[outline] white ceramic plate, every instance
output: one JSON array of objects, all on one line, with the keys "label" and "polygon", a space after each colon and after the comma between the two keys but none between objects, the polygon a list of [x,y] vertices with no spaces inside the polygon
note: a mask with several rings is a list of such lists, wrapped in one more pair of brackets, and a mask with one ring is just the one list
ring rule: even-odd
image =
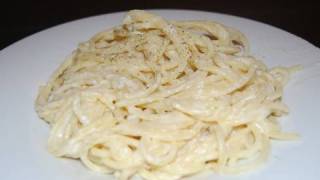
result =
[{"label": "white ceramic plate", "polygon": [[[71,179],[86,180],[114,179],[110,176],[98,174],[90,171],[83,167],[80,162],[74,160],[58,159],[49,154],[46,150],[46,144],[49,128],[45,122],[39,119],[34,110],[34,101],[39,86],[47,81],[49,76],[72,50],[76,48],[78,43],[88,39],[97,32],[120,23],[126,13],[113,13],[79,20],[57,26],[30,36],[0,51],[0,166],[1,179],[21,180],[19,179],[48,180],[58,179],[63,180]],[[301,134],[301,140],[292,142],[273,142],[272,153],[266,165],[253,172],[239,176],[219,176],[211,173],[197,177],[197,179],[257,179],[261,180],[274,179],[318,179],[320,175],[320,95],[320,50],[304,40],[286,32],[262,23],[237,17],[213,13],[181,10],[152,10],[156,13],[171,19],[191,19],[214,20],[238,29],[244,33],[250,41],[252,54],[265,62],[268,66],[283,65],[288,66],[298,64],[304,65],[305,69],[295,75],[285,90],[284,100],[290,107],[290,114],[282,119],[284,130],[297,132]]]}]

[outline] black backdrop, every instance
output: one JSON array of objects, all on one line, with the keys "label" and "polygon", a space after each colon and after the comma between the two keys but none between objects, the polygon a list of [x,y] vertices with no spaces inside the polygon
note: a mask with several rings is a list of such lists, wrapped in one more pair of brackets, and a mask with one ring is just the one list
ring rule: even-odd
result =
[{"label": "black backdrop", "polygon": [[296,1],[278,1],[270,0],[266,1],[252,0],[243,1],[239,0],[175,0],[110,0],[66,0],[62,1],[56,0],[26,0],[24,1],[10,0],[8,1],[2,1],[0,5],[0,49],[1,49],[22,38],[39,31],[65,22],[94,15],[126,10],[133,9],[168,8],[189,9],[193,9],[230,14],[260,21],[283,29],[299,36],[320,47],[320,20],[317,16],[320,12],[320,5],[315,1],[304,0]]}]

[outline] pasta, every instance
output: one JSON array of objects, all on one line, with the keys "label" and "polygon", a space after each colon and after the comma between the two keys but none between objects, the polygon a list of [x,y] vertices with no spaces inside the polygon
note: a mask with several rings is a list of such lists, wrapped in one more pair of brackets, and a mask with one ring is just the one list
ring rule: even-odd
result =
[{"label": "pasta", "polygon": [[178,179],[208,170],[224,174],[235,174],[256,168],[267,160],[270,149],[270,141],[274,139],[289,140],[295,138],[295,134],[281,132],[278,118],[288,113],[288,108],[282,101],[283,88],[296,68],[277,67],[269,69],[260,61],[249,55],[249,45],[244,35],[236,30],[218,23],[209,21],[168,21],[156,15],[140,10],[133,10],[128,13],[121,25],[99,33],[86,42],[80,44],[77,48],[53,74],[45,86],[40,88],[35,107],[39,116],[51,125],[51,130],[48,142],[48,150],[55,156],[79,159],[89,168],[98,172],[114,174],[117,179],[127,180],[136,175],[149,180],[157,180]]}]

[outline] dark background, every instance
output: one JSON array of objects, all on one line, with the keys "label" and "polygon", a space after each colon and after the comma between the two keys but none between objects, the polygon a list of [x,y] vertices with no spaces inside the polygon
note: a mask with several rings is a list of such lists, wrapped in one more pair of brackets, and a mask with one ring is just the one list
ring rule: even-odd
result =
[{"label": "dark background", "polygon": [[316,1],[301,0],[299,1],[276,1],[272,0],[266,1],[252,0],[248,1],[234,0],[223,0],[219,1],[215,0],[133,0],[110,0],[88,0],[84,1],[80,0],[66,0],[62,1],[56,0],[43,1],[38,0],[20,1],[12,0],[5,2],[1,1],[0,12],[0,50],[12,43],[29,35],[58,24],[77,19],[94,15],[126,10],[133,9],[170,8],[203,10],[207,11],[224,13],[248,18],[266,23],[280,28],[292,33],[305,39],[317,46],[320,47],[320,20],[317,16],[320,12],[320,4]]}]

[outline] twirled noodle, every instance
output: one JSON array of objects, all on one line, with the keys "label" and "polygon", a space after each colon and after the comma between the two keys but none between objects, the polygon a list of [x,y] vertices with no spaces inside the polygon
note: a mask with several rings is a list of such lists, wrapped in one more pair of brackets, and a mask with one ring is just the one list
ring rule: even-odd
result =
[{"label": "twirled noodle", "polygon": [[238,31],[218,23],[206,21],[167,21],[160,17],[140,10],[129,11],[121,26],[99,33],[88,41],[80,44],[78,48],[59,68],[52,76],[47,84],[41,87],[36,103],[36,109],[40,117],[48,122],[52,128],[49,139],[49,151],[56,156],[80,158],[85,165],[93,170],[105,173],[113,173],[120,179],[130,179],[135,173],[146,179],[177,179],[197,173],[207,168],[220,173],[237,173],[255,168],[267,159],[270,148],[270,139],[293,139],[294,134],[281,133],[277,118],[289,112],[286,106],[281,100],[284,86],[287,82],[290,74],[295,68],[276,67],[270,70],[260,61],[248,55],[248,43],[245,37]]}]

